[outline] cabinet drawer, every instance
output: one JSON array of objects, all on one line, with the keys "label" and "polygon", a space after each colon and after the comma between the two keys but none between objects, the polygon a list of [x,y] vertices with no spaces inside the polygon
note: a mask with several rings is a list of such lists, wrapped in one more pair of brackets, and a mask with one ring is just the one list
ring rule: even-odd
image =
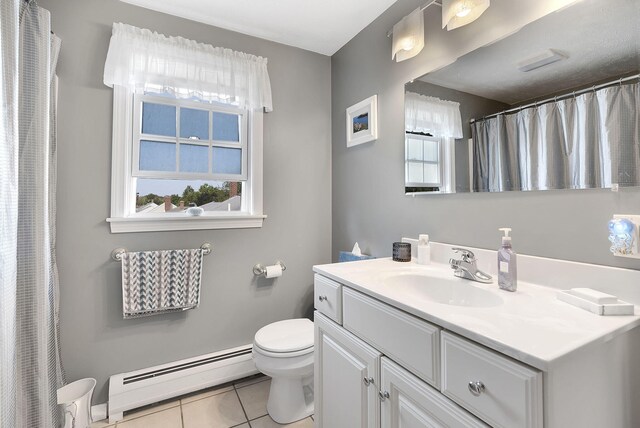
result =
[{"label": "cabinet drawer", "polygon": [[439,387],[439,376],[440,372],[439,361],[439,328],[409,314],[348,288],[343,288],[343,326],[386,355],[430,384]]},{"label": "cabinet drawer", "polygon": [[543,427],[542,394],[542,374],[538,371],[448,332],[442,332],[442,393],[494,427],[515,428],[521,427],[538,428]]},{"label": "cabinet drawer", "polygon": [[314,274],[314,301],[315,309],[339,324],[342,324],[342,285],[330,279],[317,274]]}]

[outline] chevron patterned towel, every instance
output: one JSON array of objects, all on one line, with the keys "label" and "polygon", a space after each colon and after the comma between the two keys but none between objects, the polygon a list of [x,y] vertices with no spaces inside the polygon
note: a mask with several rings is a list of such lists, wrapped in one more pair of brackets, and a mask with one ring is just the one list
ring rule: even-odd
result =
[{"label": "chevron patterned towel", "polygon": [[202,249],[127,252],[122,255],[122,273],[123,315],[124,319],[137,318],[147,316],[196,308],[199,304],[203,253]]}]

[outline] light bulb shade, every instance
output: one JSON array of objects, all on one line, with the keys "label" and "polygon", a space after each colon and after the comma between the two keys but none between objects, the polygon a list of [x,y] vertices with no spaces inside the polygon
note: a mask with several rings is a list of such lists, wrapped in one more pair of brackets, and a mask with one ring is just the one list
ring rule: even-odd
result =
[{"label": "light bulb shade", "polygon": [[468,24],[479,18],[490,6],[490,0],[442,0],[442,28],[446,27],[448,31]]},{"label": "light bulb shade", "polygon": [[424,20],[423,11],[418,8],[405,17],[393,27],[392,54],[392,58],[399,62],[416,56],[424,47]]}]

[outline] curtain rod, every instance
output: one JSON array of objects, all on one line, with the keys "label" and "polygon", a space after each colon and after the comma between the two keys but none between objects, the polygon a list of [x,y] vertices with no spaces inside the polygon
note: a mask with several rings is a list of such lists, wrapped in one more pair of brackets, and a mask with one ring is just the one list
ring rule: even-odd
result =
[{"label": "curtain rod", "polygon": [[522,110],[528,108],[572,97],[600,89],[617,84],[621,84],[628,81],[640,78],[640,73],[635,75],[618,79],[602,84],[593,86],[582,90],[572,92],[544,100],[535,102],[524,106],[517,107],[477,119],[474,118],[470,120],[470,124],[476,121],[490,119],[498,116],[504,114]]},{"label": "curtain rod", "polygon": [[[420,11],[424,11],[425,10],[431,6],[434,5],[442,7],[442,5],[441,0],[431,0],[430,2],[420,8]],[[393,33],[393,29],[392,29],[388,31],[387,36],[388,37],[390,37]]]}]

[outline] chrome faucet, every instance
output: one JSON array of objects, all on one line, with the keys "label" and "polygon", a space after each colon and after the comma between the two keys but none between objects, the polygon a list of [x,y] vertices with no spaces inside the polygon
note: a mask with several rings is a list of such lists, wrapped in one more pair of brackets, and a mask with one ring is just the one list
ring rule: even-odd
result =
[{"label": "chrome faucet", "polygon": [[454,275],[457,277],[463,278],[483,283],[492,283],[492,276],[481,271],[477,268],[475,254],[467,249],[455,247],[451,250],[461,254],[461,260],[459,260],[452,258],[449,261],[451,268],[455,270]]}]

